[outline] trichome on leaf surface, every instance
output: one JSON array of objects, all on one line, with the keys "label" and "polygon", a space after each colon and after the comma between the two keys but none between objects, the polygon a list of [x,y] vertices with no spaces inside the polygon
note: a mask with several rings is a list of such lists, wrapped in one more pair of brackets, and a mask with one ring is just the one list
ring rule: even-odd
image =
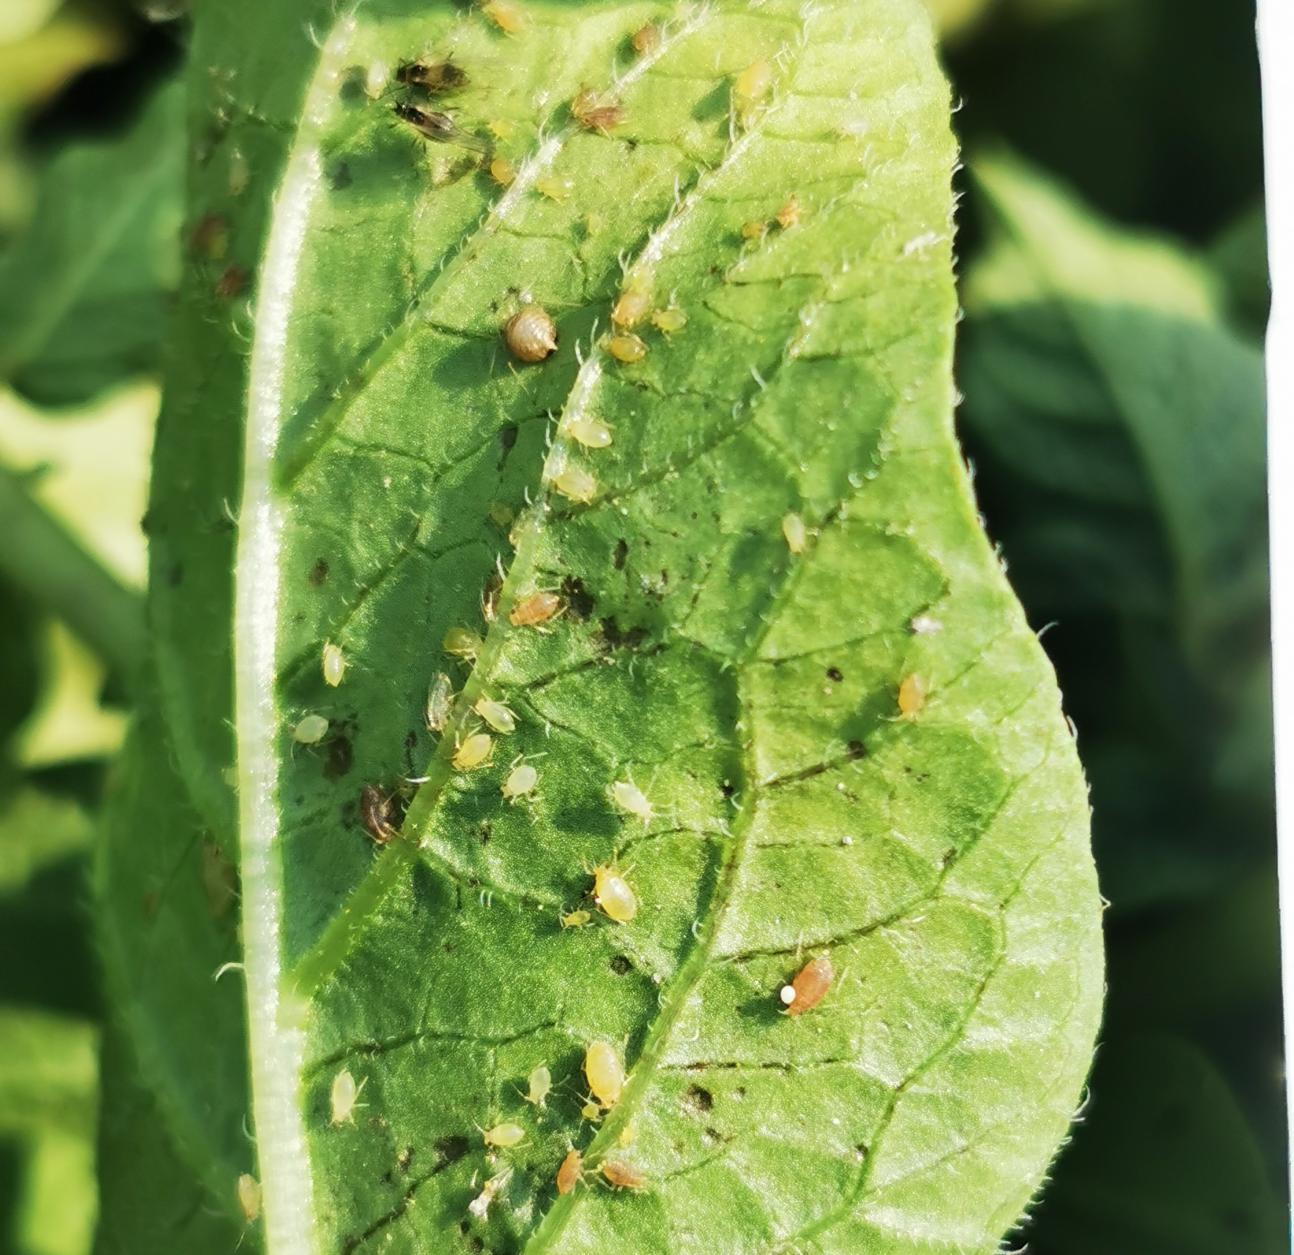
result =
[{"label": "trichome on leaf surface", "polygon": [[1077,1106],[1100,1011],[1101,947],[1085,788],[1050,668],[980,528],[952,430],[951,103],[924,10],[913,1],[681,5],[493,1],[479,6],[229,3],[197,13],[189,77],[188,255],[174,324],[149,511],[153,652],[97,865],[102,951],[117,1019],[106,1079],[103,1251],[347,1251],[992,1251],[1028,1203]]}]

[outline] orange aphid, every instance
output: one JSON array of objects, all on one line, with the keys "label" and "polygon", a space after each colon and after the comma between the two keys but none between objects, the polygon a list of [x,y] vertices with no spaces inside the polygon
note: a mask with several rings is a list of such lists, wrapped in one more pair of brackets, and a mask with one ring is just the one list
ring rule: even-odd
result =
[{"label": "orange aphid", "polygon": [[639,1190],[646,1186],[646,1177],[636,1166],[624,1160],[618,1159],[608,1159],[601,1164],[600,1170],[605,1179],[615,1188]]},{"label": "orange aphid", "polygon": [[513,626],[533,626],[545,623],[557,615],[562,608],[562,600],[556,593],[545,591],[539,591],[523,598],[514,605],[509,614],[509,620]]},{"label": "orange aphid", "polygon": [[799,971],[790,984],[782,987],[780,994],[788,1015],[794,1016],[802,1014],[818,1005],[828,992],[834,978],[834,970],[829,957],[821,956],[810,961]]},{"label": "orange aphid", "polygon": [[912,719],[924,708],[926,697],[926,687],[920,676],[912,674],[907,676],[901,681],[898,692],[898,704],[901,715],[905,718]]},{"label": "orange aphid", "polygon": [[581,1153],[575,1149],[571,1149],[563,1160],[556,1174],[556,1187],[559,1194],[566,1194],[572,1191],[582,1175],[583,1162]]}]

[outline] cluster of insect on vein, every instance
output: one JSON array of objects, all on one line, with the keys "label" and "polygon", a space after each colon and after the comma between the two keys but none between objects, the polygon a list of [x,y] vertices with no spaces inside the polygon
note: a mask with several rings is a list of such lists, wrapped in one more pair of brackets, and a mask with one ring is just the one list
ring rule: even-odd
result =
[{"label": "cluster of insect on vein", "polygon": [[[482,625],[451,626],[440,643],[448,663],[428,683],[424,714],[427,731],[441,738],[440,754],[452,772],[465,777],[490,766],[522,721],[504,693],[476,687],[470,700],[455,690],[454,666],[473,667],[487,646],[484,632],[546,632],[567,610],[561,591],[536,586],[512,591],[500,619],[502,567],[481,595]],[[501,120],[488,124],[486,136],[461,126],[446,103],[469,82],[470,69],[445,56],[402,63],[393,78],[408,95],[392,104],[394,118],[422,140],[472,152],[486,176],[499,187],[512,188],[519,171],[494,145],[511,134],[512,124]],[[672,293],[657,292],[648,253],[625,270],[623,282],[606,310],[606,327],[583,370],[632,368],[688,329],[688,314]],[[577,384],[545,465],[544,488],[578,507],[596,503],[600,490],[596,459],[616,440],[613,424],[584,401]],[[561,930],[585,928],[599,919],[629,929],[639,919],[640,903],[628,871],[611,861],[589,868],[586,901],[558,913]],[[538,368],[563,350],[557,322],[544,306],[523,293],[498,325],[504,348],[520,369]],[[571,1194],[595,1172],[614,1190],[650,1189],[648,1178],[623,1149],[633,1143],[636,1125],[631,1121],[621,1131],[616,1152],[601,1151],[591,1168],[573,1144],[554,1169],[556,1194]],[[628,1079],[622,1047],[607,1039],[588,1042],[581,1068],[587,1092],[580,1112],[594,1125],[621,1101]],[[829,956],[814,956],[771,996],[791,1018],[811,1011],[826,998],[836,977]],[[370,782],[362,789],[358,810],[365,831],[377,846],[415,837],[401,830],[402,790]],[[611,136],[630,119],[625,104],[614,92],[584,88],[567,103],[571,126],[600,135]],[[773,63],[758,59],[729,82],[733,127],[749,130],[764,107],[776,77]],[[513,755],[498,786],[502,805],[525,806],[542,790],[541,768],[523,755]],[[339,1131],[353,1125],[367,1080],[342,1067],[331,1080],[330,1125]],[[616,812],[649,828],[657,812],[647,794],[628,776],[607,783],[607,804]],[[492,1162],[527,1143],[527,1128],[517,1119],[482,1126],[481,1141]],[[803,210],[792,194],[771,219],[746,222],[739,232],[745,241],[758,241],[772,230],[790,231],[800,224]],[[508,36],[523,36],[529,20],[511,0],[489,0],[477,6],[482,17]],[[483,1220],[513,1174],[507,1163],[483,1180],[467,1210]],[[331,726],[324,714],[302,712],[289,730],[294,745],[310,748],[326,740]],[[790,554],[808,552],[816,534],[800,513],[786,513],[778,525]],[[347,679],[348,661],[343,644],[326,640],[320,658],[323,683],[334,690]],[[544,1109],[554,1082],[548,1063],[537,1061],[522,1095],[537,1115]],[[920,675],[904,677],[896,694],[900,717],[913,720],[924,706],[927,691]],[[631,55],[648,59],[661,49],[663,29],[649,23],[630,37]],[[237,1181],[238,1202],[250,1223],[260,1211],[259,1187],[249,1175]],[[540,174],[530,185],[535,196],[564,200],[571,186],[551,174]]]}]

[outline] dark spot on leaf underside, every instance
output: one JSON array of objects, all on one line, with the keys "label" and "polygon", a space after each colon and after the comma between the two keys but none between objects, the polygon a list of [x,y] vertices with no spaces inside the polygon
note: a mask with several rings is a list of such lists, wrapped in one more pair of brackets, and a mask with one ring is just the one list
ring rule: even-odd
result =
[{"label": "dark spot on leaf underside", "polygon": [[467,1137],[460,1135],[448,1135],[437,1140],[434,1144],[434,1148],[436,1155],[434,1170],[439,1171],[464,1157],[470,1151],[470,1143]]},{"label": "dark spot on leaf underside", "polygon": [[342,161],[335,166],[330,175],[330,184],[333,190],[341,191],[350,186],[353,180],[348,162]]},{"label": "dark spot on leaf underside", "polygon": [[847,750],[849,757],[855,759],[863,757],[866,752],[866,748],[863,742],[855,739],[848,742],[847,746]]},{"label": "dark spot on leaf underside", "polygon": [[613,554],[613,568],[618,571],[623,569],[626,562],[628,551],[628,543],[622,538],[617,541]]},{"label": "dark spot on leaf underside", "polygon": [[348,736],[338,735],[328,743],[328,751],[324,766],[324,775],[330,779],[337,779],[349,773],[353,760],[353,746]]},{"label": "dark spot on leaf underside", "polygon": [[506,461],[509,454],[515,445],[518,437],[518,426],[510,423],[500,429],[498,436],[501,453],[499,464],[500,470]]},{"label": "dark spot on leaf underside", "polygon": [[310,572],[309,577],[309,581],[311,585],[317,587],[323,584],[328,577],[329,571],[329,564],[324,558],[320,557],[315,563]]},{"label": "dark spot on leaf underside", "polygon": [[618,975],[622,975],[626,974],[633,969],[633,965],[629,958],[622,954],[618,954],[611,959],[610,964],[611,970]]},{"label": "dark spot on leaf underside", "polygon": [[843,674],[839,668],[835,666],[827,667],[826,674],[827,678],[832,681],[837,683],[842,682],[844,678]]},{"label": "dark spot on leaf underside", "polygon": [[562,582],[560,590],[569,614],[578,621],[587,620],[592,614],[595,604],[595,600],[582,581],[577,576],[568,576]]},{"label": "dark spot on leaf underside", "polygon": [[691,1085],[683,1096],[684,1107],[692,1114],[708,1113],[713,1109],[714,1103],[713,1096],[710,1091],[698,1085]]},{"label": "dark spot on leaf underside", "polygon": [[646,629],[640,626],[622,630],[612,617],[601,619],[600,624],[603,636],[610,648],[621,648],[634,649],[639,647],[645,640],[648,634]]}]

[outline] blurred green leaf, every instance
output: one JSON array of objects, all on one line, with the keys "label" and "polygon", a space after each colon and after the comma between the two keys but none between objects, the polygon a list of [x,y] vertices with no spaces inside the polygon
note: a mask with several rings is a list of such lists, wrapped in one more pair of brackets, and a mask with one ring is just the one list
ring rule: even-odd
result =
[{"label": "blurred green leaf", "polygon": [[1258,339],[1264,334],[1270,302],[1265,204],[1260,199],[1233,220],[1214,240],[1209,250],[1208,261],[1224,285],[1229,311],[1238,324]]},{"label": "blurred green leaf", "polygon": [[0,1152],[7,1148],[18,1156],[18,1169],[12,1198],[0,1187],[0,1249],[11,1255],[84,1255],[89,1250],[96,1212],[94,1140],[97,1081],[96,1030],[89,1022],[30,1009],[0,1008]]},{"label": "blurred green leaf", "polygon": [[243,1232],[235,1218],[235,1180],[229,1180],[221,1208],[209,1196],[171,1140],[165,1120],[142,1077],[121,1031],[110,1022],[105,1035],[102,1066],[104,1081],[98,1148],[101,1200],[94,1255],[231,1255],[238,1251],[251,1255],[260,1247],[254,1231]]},{"label": "blurred green leaf", "polygon": [[183,163],[183,91],[177,82],[159,89],[135,123],[116,139],[70,146],[54,157],[43,174],[36,212],[27,231],[11,241],[0,263],[0,377],[41,404],[65,405],[83,401],[118,379],[157,368],[166,309],[177,282]]},{"label": "blurred green leaf", "polygon": [[1286,1214],[1267,1176],[1257,1143],[1229,1088],[1203,1053],[1180,1039],[1146,1034],[1105,1044],[1099,1053],[1084,1114],[1046,1192],[1036,1221],[1027,1232],[1030,1255],[1265,1255],[1283,1255],[1287,1250]]},{"label": "blurred green leaf", "polygon": [[[1096,833],[1107,893],[1117,905],[1204,889],[1219,866],[1267,853],[1264,809],[1270,789],[1270,729],[1261,716],[1266,680],[1266,562],[1263,375],[1260,352],[1226,325],[1208,270],[1167,242],[1119,231],[1088,213],[1024,164],[996,157],[974,164],[975,189],[989,228],[989,247],[968,271],[961,378],[967,397],[964,418],[1015,584],[1037,623],[1060,620],[1052,647],[1075,661],[1066,692],[1093,782]],[[1227,847],[1216,834],[1239,813],[1248,838]]]}]

